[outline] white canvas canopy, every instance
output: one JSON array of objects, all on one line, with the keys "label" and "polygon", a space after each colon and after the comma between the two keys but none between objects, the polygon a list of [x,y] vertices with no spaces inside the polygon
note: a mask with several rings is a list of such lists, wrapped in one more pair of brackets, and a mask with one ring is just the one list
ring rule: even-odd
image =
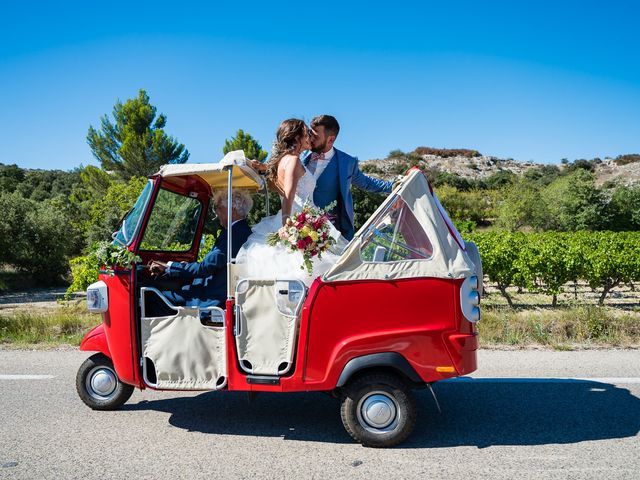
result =
[{"label": "white canvas canopy", "polygon": [[212,190],[219,189],[226,189],[228,182],[228,173],[225,167],[231,167],[233,170],[233,188],[239,188],[253,190],[257,191],[264,188],[264,179],[259,175],[247,164],[243,150],[238,150],[227,153],[221,161],[217,163],[200,163],[168,164],[161,167],[158,174],[164,178],[197,176],[211,186]]},{"label": "white canvas canopy", "polygon": [[[474,273],[474,266],[464,250],[464,242],[443,209],[423,173],[416,169],[406,175],[402,182],[357,233],[339,260],[323,277],[323,281],[374,280],[387,280],[407,278],[428,277],[455,279],[468,277]],[[405,222],[404,232],[388,224],[403,216],[411,222]],[[404,254],[400,257],[388,254],[389,250],[393,254],[394,248]],[[371,254],[374,248],[382,251]]]}]

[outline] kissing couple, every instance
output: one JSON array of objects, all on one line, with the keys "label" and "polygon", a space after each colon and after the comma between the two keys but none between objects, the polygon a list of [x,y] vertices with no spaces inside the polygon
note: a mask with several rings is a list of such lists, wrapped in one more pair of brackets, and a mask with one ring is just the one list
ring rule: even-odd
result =
[{"label": "kissing couple", "polygon": [[[249,163],[254,169],[266,174],[267,178],[280,194],[282,209],[275,215],[266,217],[253,227],[252,232],[236,256],[236,263],[243,266],[248,277],[299,279],[308,284],[318,276],[323,274],[336,262],[347,243],[354,235],[354,213],[351,184],[366,191],[390,193],[392,188],[391,182],[369,177],[362,173],[358,165],[358,159],[334,147],[340,128],[338,121],[332,115],[321,115],[312,119],[310,125],[299,119],[286,119],[278,127],[271,157],[266,165],[254,160]],[[308,275],[301,270],[302,254],[285,249],[282,245],[271,246],[267,242],[267,236],[281,228],[290,216],[301,211],[305,204],[323,208],[333,205],[329,213],[332,222],[330,235],[336,240],[335,245],[320,258],[314,258],[312,275]]]}]

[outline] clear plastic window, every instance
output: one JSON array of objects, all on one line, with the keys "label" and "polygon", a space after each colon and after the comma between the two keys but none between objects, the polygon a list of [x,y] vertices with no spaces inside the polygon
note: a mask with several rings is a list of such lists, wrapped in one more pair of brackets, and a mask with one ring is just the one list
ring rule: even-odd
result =
[{"label": "clear plastic window", "polygon": [[148,251],[190,251],[196,231],[202,208],[201,202],[195,198],[178,194],[162,188],[158,194],[142,240],[141,249]]},{"label": "clear plastic window", "polygon": [[148,181],[133,207],[124,217],[119,230],[113,234],[114,243],[118,243],[122,245],[129,245],[135,236],[140,222],[141,216],[145,209],[152,190],[152,182]]},{"label": "clear plastic window", "polygon": [[408,206],[401,197],[397,197],[391,204],[376,217],[365,232],[360,253],[362,260],[366,262],[391,262],[403,260],[412,260],[429,259],[433,253],[432,244],[422,227]]}]

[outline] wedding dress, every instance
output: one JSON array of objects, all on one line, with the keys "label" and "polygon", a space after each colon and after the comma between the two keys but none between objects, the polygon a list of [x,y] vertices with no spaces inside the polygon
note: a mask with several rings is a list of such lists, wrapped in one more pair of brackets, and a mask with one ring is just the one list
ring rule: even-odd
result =
[{"label": "wedding dress", "polygon": [[[319,257],[312,257],[313,268],[311,275],[303,266],[303,255],[298,251],[293,252],[287,249],[281,244],[271,246],[266,243],[267,235],[280,229],[282,225],[282,209],[274,215],[264,218],[252,228],[252,232],[247,241],[241,248],[236,257],[236,262],[239,266],[244,278],[259,278],[300,280],[308,286],[312,283],[314,279],[323,274],[337,261],[348,242],[344,238],[334,226],[330,224],[330,234],[337,242]],[[313,206],[313,194],[316,184],[316,180],[313,174],[305,168],[305,173],[298,181],[292,208],[292,214],[301,211],[305,201]]]}]

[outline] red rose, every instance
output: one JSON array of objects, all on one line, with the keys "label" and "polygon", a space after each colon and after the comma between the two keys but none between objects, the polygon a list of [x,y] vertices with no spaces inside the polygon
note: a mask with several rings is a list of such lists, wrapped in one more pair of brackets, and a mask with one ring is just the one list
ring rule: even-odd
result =
[{"label": "red rose", "polygon": [[298,240],[296,245],[299,250],[303,250],[306,246],[306,244],[305,239],[302,239]]}]

